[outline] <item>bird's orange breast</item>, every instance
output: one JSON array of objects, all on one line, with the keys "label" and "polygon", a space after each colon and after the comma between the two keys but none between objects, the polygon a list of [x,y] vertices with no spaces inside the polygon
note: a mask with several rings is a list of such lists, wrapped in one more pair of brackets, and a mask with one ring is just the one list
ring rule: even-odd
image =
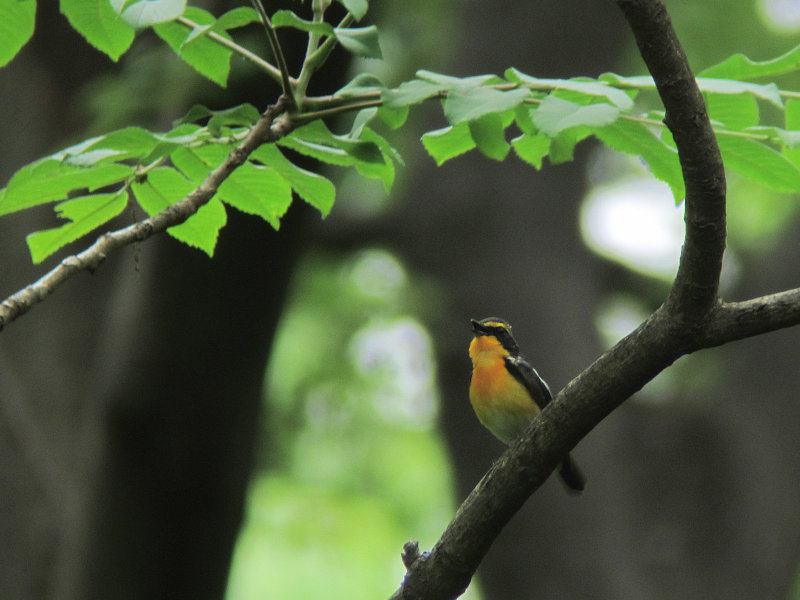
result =
[{"label": "bird's orange breast", "polygon": [[470,402],[480,422],[499,439],[507,443],[519,434],[529,421],[539,413],[539,408],[532,400],[527,391],[507,370],[504,357],[507,353],[495,338],[488,336],[478,336],[470,344],[470,354],[473,364],[473,369],[470,387]]}]

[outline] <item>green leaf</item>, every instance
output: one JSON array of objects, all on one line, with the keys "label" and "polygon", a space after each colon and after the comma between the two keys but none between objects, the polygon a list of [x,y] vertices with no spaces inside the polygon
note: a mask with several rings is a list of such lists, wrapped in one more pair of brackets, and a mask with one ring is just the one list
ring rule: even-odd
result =
[{"label": "green leaf", "polygon": [[[147,214],[152,216],[181,200],[194,189],[194,185],[173,169],[163,167],[151,170],[144,181],[132,183],[131,188],[139,204]],[[200,249],[210,256],[214,253],[219,231],[226,223],[225,209],[217,198],[213,198],[193,215],[182,224],[169,228],[166,232],[176,239],[190,246]]]},{"label": "green leaf", "polygon": [[477,87],[460,92],[454,91],[449,94],[444,102],[444,113],[450,123],[456,125],[462,122],[477,119],[487,114],[507,111],[515,108],[524,102],[526,98],[530,97],[530,92],[525,89],[515,89],[507,91],[502,91],[485,87]]},{"label": "green leaf", "polygon": [[397,88],[384,90],[381,96],[384,106],[391,109],[398,109],[419,103],[438,94],[447,88],[443,85],[419,79],[413,80],[401,83]]},{"label": "green leaf", "polygon": [[289,10],[277,10],[270,19],[274,27],[292,27],[304,31],[320,35],[333,35],[334,31],[333,26],[328,23],[322,22],[314,22],[302,19],[293,12]]},{"label": "green leaf", "polygon": [[381,59],[382,55],[379,43],[377,27],[373,26],[375,25],[362,28],[336,28],[334,31],[336,38],[343,47],[354,55],[368,58]]},{"label": "green leaf", "polygon": [[754,61],[742,54],[736,54],[715,65],[708,68],[701,72],[700,76],[708,78],[714,78],[740,80],[752,79],[766,77],[773,77],[795,71],[800,69],[800,45],[790,51],[774,59],[763,61]]},{"label": "green leaf", "polygon": [[500,78],[495,75],[489,74],[479,75],[461,78],[437,73],[426,70],[418,70],[416,73],[417,78],[439,85],[440,89],[466,91],[471,88],[487,85],[501,84],[506,83]]},{"label": "green leaf", "polygon": [[56,206],[56,210],[60,217],[71,220],[61,227],[35,232],[26,237],[33,261],[36,265],[67,244],[76,240],[104,224],[122,212],[127,204],[127,193],[123,190],[114,193],[108,194],[99,194],[71,199]]},{"label": "green leaf", "polygon": [[129,26],[138,29],[149,27],[156,24],[173,20],[182,15],[186,7],[186,0],[109,0],[114,9]]},{"label": "green leaf", "polygon": [[196,185],[200,184],[212,170],[221,164],[227,157],[229,150],[226,146],[211,144],[206,146],[196,147],[178,147],[169,155],[173,164],[185,177]]},{"label": "green leaf", "polygon": [[[800,131],[800,100],[796,99],[790,99],[786,101],[785,114],[785,126],[787,130],[794,131]],[[783,149],[783,155],[796,166],[800,167],[800,148],[793,147]]]},{"label": "green leaf", "polygon": [[225,13],[218,18],[212,27],[214,31],[218,32],[225,30],[242,27],[254,23],[260,23],[260,18],[257,12],[252,7],[237,7]]},{"label": "green leaf", "polygon": [[[708,92],[724,94],[736,94],[749,93],[760,99],[765,100],[782,109],[783,105],[779,90],[774,83],[762,85],[733,80],[709,78],[697,78],[698,85],[703,92]],[[611,73],[606,73],[600,76],[601,80],[610,82],[616,85],[641,89],[655,89],[654,80],[649,76],[626,77]]]},{"label": "green leaf", "polygon": [[778,152],[767,146],[750,139],[738,137],[719,135],[717,139],[725,166],[730,169],[756,182],[776,191],[796,193],[800,192],[800,170],[785,157]]},{"label": "green leaf", "polygon": [[422,137],[421,140],[426,150],[436,162],[439,167],[446,161],[462,154],[472,149],[476,146],[467,123],[461,123],[461,124],[425,133]]},{"label": "green leaf", "polygon": [[[201,74],[222,87],[226,87],[230,66],[232,51],[211,40],[206,36],[194,37],[191,41],[193,31],[190,27],[174,21],[156,24],[153,29],[173,50],[178,56]],[[189,6],[184,13],[185,17],[201,26],[213,25],[215,21],[211,14],[198,8]],[[222,30],[219,34],[227,39],[231,38]]]},{"label": "green leaf", "polygon": [[405,106],[400,108],[390,108],[384,105],[378,108],[378,117],[391,129],[398,129],[405,123],[409,114],[409,107]]},{"label": "green leaf", "polygon": [[521,159],[535,167],[537,170],[541,169],[543,159],[550,152],[551,139],[544,135],[523,133],[522,135],[512,140],[511,144],[517,154]]},{"label": "green leaf", "polygon": [[676,203],[681,202],[685,195],[684,185],[678,156],[676,151],[654,136],[643,124],[624,120],[619,120],[611,125],[595,130],[595,135],[613,150],[638,156],[648,165],[653,175],[658,179],[668,184],[671,189]]},{"label": "green leaf", "polygon": [[36,0],[0,0],[0,68],[11,61],[32,36],[34,31],[36,10]]},{"label": "green leaf", "polygon": [[108,0],[60,0],[60,10],[68,19],[72,27],[82,35],[90,44],[116,61],[128,50],[135,36],[134,29],[125,23],[122,19],[114,10]]},{"label": "green leaf", "polygon": [[275,170],[282,178],[288,182],[299,197],[312,206],[319,210],[323,218],[329,214],[335,199],[335,186],[325,177],[298,167],[285,158],[277,146],[273,144],[263,144],[250,156]]},{"label": "green leaf", "polygon": [[574,79],[565,80],[561,79],[550,79],[536,78],[525,74],[514,68],[510,68],[505,73],[506,78],[513,82],[519,83],[533,90],[568,90],[592,97],[603,97],[623,111],[632,110],[634,103],[630,96],[619,89],[610,86],[604,81],[590,81]]},{"label": "green leaf", "polygon": [[75,166],[50,158],[46,158],[26,166],[16,172],[10,181],[0,201],[0,216],[53,201],[66,199],[69,193],[75,190],[87,189],[91,191],[120,182],[133,173],[132,167],[116,164],[102,164],[89,168]]},{"label": "green leaf", "polygon": [[339,0],[340,3],[354,16],[357,21],[361,19],[366,13],[368,8],[368,0]]},{"label": "green leaf", "polygon": [[501,116],[496,113],[491,113],[468,122],[470,134],[479,150],[486,156],[491,159],[500,161],[504,160],[511,148],[505,139],[505,129]]},{"label": "green leaf", "polygon": [[532,119],[537,129],[550,137],[554,137],[563,131],[577,126],[600,127],[613,123],[619,117],[619,109],[606,103],[581,105],[550,95],[542,101],[539,107],[532,112]]},{"label": "green leaf", "polygon": [[280,225],[280,219],[285,213],[291,203],[292,197],[290,184],[275,170],[265,166],[259,166],[248,162],[237,169],[221,184],[218,192],[221,199],[226,203],[246,213],[259,216],[268,222],[274,229],[278,230]]},{"label": "green leaf", "polygon": [[729,94],[707,93],[705,99],[709,116],[712,120],[720,122],[728,129],[739,130],[758,125],[759,121],[759,110],[757,100],[750,94]]},{"label": "green leaf", "polygon": [[335,96],[344,98],[379,92],[385,88],[382,81],[375,75],[368,73],[359,73],[355,78],[333,94]]}]

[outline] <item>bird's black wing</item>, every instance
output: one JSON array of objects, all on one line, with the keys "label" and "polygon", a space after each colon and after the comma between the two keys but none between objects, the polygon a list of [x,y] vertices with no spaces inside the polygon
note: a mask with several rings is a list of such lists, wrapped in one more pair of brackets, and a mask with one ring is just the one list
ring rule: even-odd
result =
[{"label": "bird's black wing", "polygon": [[546,383],[539,375],[533,367],[521,356],[505,356],[506,367],[516,380],[524,386],[536,404],[542,409],[553,399],[549,388]]}]

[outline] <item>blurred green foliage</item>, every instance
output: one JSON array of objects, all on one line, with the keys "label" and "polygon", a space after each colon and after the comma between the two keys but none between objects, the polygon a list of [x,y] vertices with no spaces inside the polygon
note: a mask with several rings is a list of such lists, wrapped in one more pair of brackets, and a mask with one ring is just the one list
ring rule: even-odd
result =
[{"label": "blurred green foliage", "polygon": [[308,257],[297,271],[290,302],[280,327],[267,371],[264,445],[261,450],[262,465],[250,492],[247,520],[236,551],[228,592],[229,600],[265,598],[279,592],[294,599],[326,597],[359,598],[387,597],[399,585],[404,573],[399,554],[405,541],[416,538],[425,548],[433,544],[450,519],[455,506],[447,455],[435,428],[438,403],[432,342],[423,327],[412,315],[423,304],[436,301],[420,285],[413,285],[399,260],[383,250],[368,249],[343,257],[316,255]]}]

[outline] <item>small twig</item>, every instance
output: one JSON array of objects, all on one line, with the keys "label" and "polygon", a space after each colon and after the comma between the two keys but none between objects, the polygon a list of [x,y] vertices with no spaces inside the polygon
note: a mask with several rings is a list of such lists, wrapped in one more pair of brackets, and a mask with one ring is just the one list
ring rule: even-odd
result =
[{"label": "small twig", "polygon": [[246,161],[252,152],[265,143],[272,142],[287,135],[297,124],[287,116],[277,119],[288,108],[289,100],[283,95],[277,103],[269,107],[240,144],[230,152],[226,160],[210,173],[201,184],[184,198],[155,215],[122,229],[101,235],[94,244],[79,254],[64,258],[60,264],[37,281],[12,295],[0,304],[0,329],[46,298],[62,283],[81,270],[93,272],[111,252],[132,243],[145,240],[155,234],[186,221],[213,197],[222,183],[229,177],[232,172]]},{"label": "small twig", "polygon": [[[257,66],[264,71],[278,83],[282,83],[282,78],[281,71],[273,65],[247,49],[224,37],[213,31],[207,31],[204,35],[219,44],[231,50]],[[177,18],[177,21],[193,29],[201,27],[200,25],[182,16]]]},{"label": "small twig", "polygon": [[251,0],[252,4],[259,15],[264,26],[271,49],[280,70],[283,94],[289,101],[291,107],[296,107],[292,81],[284,54],[275,30],[261,0]]}]

